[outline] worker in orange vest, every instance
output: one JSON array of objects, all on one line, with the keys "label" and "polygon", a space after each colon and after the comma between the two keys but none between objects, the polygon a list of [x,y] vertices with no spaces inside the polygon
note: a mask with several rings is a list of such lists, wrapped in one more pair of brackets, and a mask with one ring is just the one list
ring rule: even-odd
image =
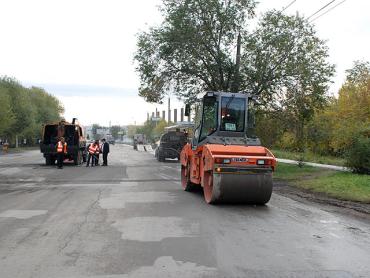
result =
[{"label": "worker in orange vest", "polygon": [[95,159],[96,159],[95,155],[98,150],[98,146],[95,141],[94,143],[90,144],[88,148],[88,157],[86,167],[89,167],[90,161],[91,158],[91,165],[92,167],[95,166]]},{"label": "worker in orange vest", "polygon": [[97,141],[96,139],[95,143],[97,147],[95,154],[95,166],[99,166],[99,156],[101,152],[101,148],[100,147],[98,139]]},{"label": "worker in orange vest", "polygon": [[67,154],[67,143],[65,141],[64,137],[61,137],[57,144],[57,163],[58,169],[62,169],[63,167],[64,155]]}]

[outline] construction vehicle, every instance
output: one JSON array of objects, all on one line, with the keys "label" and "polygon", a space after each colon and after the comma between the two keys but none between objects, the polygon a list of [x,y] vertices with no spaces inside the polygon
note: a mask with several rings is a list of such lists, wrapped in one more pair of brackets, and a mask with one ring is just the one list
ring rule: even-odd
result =
[{"label": "construction vehicle", "polygon": [[155,152],[155,156],[159,162],[165,161],[167,158],[176,159],[180,160],[180,154],[184,146],[188,141],[188,139],[194,127],[194,124],[189,122],[180,122],[175,125],[169,126],[164,128],[165,132],[160,138],[160,139],[156,144]]},{"label": "construction vehicle", "polygon": [[86,162],[86,141],[83,130],[82,126],[78,123],[75,117],[71,123],[67,122],[63,120],[56,122],[45,124],[42,131],[42,138],[40,144],[40,150],[44,157],[46,165],[54,165],[57,157],[56,148],[57,142],[59,141],[60,137],[64,137],[67,144],[67,153],[64,158],[72,162],[76,165],[82,164],[82,162]]},{"label": "construction vehicle", "polygon": [[[272,192],[272,174],[276,166],[276,159],[270,150],[262,146],[260,141],[252,132],[254,124],[253,106],[256,99],[250,94],[238,93],[208,92],[203,97],[195,116],[195,128],[192,141],[184,146],[180,156],[181,164],[181,181],[184,191],[190,191],[197,186],[203,187],[205,202],[210,203],[240,203],[265,204],[270,200]],[[189,115],[190,105],[186,105],[185,116]]]},{"label": "construction vehicle", "polygon": [[159,144],[155,151],[155,156],[159,162],[162,162],[169,158],[173,159],[178,158],[179,161],[180,159],[180,154],[182,149],[187,142],[187,135],[188,134],[183,131],[170,131],[168,132],[163,134],[160,139]]}]

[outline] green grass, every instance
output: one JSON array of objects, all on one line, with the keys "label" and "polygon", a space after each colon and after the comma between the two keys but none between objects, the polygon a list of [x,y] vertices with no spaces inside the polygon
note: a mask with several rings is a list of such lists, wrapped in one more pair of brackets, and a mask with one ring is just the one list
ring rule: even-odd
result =
[{"label": "green grass", "polygon": [[339,157],[329,156],[324,156],[312,153],[312,152],[299,153],[297,152],[287,151],[283,150],[273,149],[272,151],[275,156],[275,157],[285,159],[299,160],[302,156],[303,154],[303,161],[310,162],[325,164],[335,165],[340,166],[344,166],[345,164],[345,159]]},{"label": "green grass", "polygon": [[366,203],[370,203],[370,175],[360,175],[347,172],[341,172],[306,166],[299,168],[298,166],[289,164],[279,163],[276,171],[274,175],[275,179],[283,180],[287,181],[290,185],[300,188],[303,188],[314,192],[318,192],[326,194],[331,197],[339,199]]},{"label": "green grass", "polygon": [[326,176],[319,177],[309,180],[304,180],[299,183],[302,188],[308,189],[317,192],[325,193],[330,196],[338,199],[345,200],[356,201],[366,203],[370,203],[370,175],[361,175],[349,173],[341,172],[335,172],[337,173],[332,173]]},{"label": "green grass", "polygon": [[296,165],[282,163],[278,162],[277,168],[274,174],[274,178],[279,179],[290,181],[299,180],[300,178],[307,177],[323,172],[323,170],[322,169],[309,166],[304,166],[301,168]]}]

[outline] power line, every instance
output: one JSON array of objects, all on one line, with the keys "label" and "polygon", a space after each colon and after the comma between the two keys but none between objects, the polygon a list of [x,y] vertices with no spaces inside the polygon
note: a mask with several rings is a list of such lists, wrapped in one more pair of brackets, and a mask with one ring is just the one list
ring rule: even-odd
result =
[{"label": "power line", "polygon": [[316,20],[326,14],[332,10],[346,1],[347,0],[344,0],[340,2],[331,8],[329,9],[325,12],[320,15],[319,15],[312,20],[311,19],[310,23]]},{"label": "power line", "polygon": [[294,0],[292,1],[285,7],[283,9],[281,12],[283,12],[298,0]]},{"label": "power line", "polygon": [[310,16],[306,19],[309,19],[311,18],[321,11],[331,4],[337,0],[333,0],[331,1],[322,7]]}]

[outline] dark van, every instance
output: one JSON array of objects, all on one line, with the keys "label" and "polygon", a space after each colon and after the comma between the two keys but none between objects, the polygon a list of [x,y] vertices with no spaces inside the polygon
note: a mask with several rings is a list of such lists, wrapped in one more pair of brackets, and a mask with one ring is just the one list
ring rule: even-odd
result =
[{"label": "dark van", "polygon": [[185,132],[173,131],[169,131],[169,132],[164,134],[161,136],[159,146],[156,148],[155,153],[155,157],[156,157],[158,161],[164,161],[168,158],[175,159],[175,158],[180,159],[180,154],[182,149],[187,142],[187,135]]}]

